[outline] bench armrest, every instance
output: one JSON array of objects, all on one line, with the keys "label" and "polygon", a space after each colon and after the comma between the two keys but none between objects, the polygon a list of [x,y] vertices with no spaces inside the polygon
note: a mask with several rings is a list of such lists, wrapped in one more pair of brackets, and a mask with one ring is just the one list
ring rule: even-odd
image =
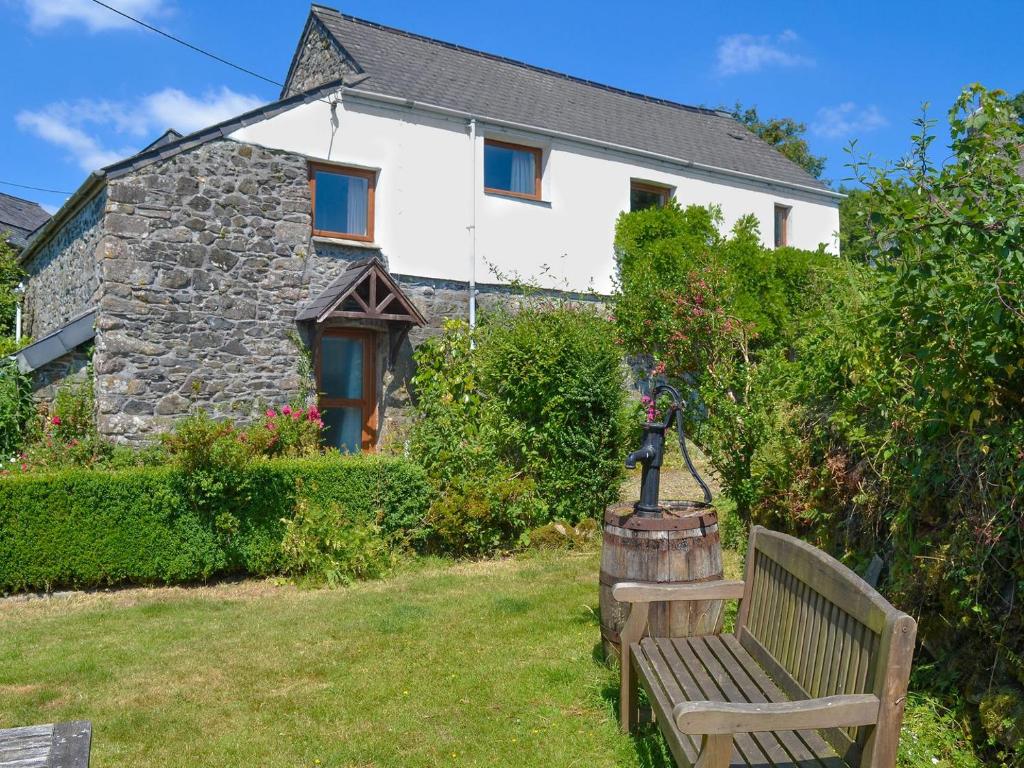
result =
[{"label": "bench armrest", "polygon": [[703,582],[663,583],[641,582],[622,582],[615,585],[611,592],[616,601],[629,603],[645,603],[667,601],[686,601],[728,599],[742,599],[744,592],[744,582],[739,580],[730,580],[719,579]]},{"label": "bench armrest", "polygon": [[878,723],[880,700],[873,694],[856,694],[772,703],[740,703],[699,701],[679,703],[673,710],[673,718],[681,732],[693,735],[708,735],[771,731],[853,727]]}]

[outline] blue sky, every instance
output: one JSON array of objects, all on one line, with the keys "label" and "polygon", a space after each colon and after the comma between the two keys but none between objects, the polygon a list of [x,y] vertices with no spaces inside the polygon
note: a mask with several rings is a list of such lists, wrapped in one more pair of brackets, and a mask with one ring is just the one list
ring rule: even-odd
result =
[{"label": "blue sky", "polygon": [[[346,0],[337,6],[343,12],[624,88],[696,105],[756,105],[765,116],[791,116],[809,124],[812,150],[829,158],[825,176],[837,183],[848,175],[844,148],[853,137],[879,160],[901,157],[922,102],[928,101],[939,119],[964,85],[977,81],[1015,93],[1024,89],[1019,36],[1024,20],[1024,1],[929,2],[720,2],[685,0],[638,3],[529,0],[507,3]],[[3,103],[8,107],[0,120],[0,180],[68,191],[75,190],[89,171],[141,148],[169,126],[188,132],[276,98],[278,90],[128,23],[88,0],[1,0],[0,50],[4,51]],[[275,80],[283,80],[310,6],[297,0],[108,0],[109,4]],[[0,186],[0,190],[36,200],[53,211],[67,196]]]}]

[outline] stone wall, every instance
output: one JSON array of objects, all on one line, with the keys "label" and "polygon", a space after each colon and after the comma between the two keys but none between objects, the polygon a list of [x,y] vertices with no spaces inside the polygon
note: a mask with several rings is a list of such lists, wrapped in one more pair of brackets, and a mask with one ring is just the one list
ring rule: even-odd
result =
[{"label": "stone wall", "polygon": [[24,307],[24,333],[36,339],[60,327],[95,303],[99,287],[97,256],[97,247],[102,237],[104,212],[108,201],[105,191],[101,191],[89,201],[48,240],[31,258],[25,266],[28,276]]},{"label": "stone wall", "polygon": [[316,17],[311,17],[299,46],[295,64],[284,90],[283,96],[288,96],[314,88],[322,84],[356,72],[355,65],[344,57]]},{"label": "stone wall", "polygon": [[114,438],[137,442],[186,412],[193,400],[219,415],[231,415],[240,405],[259,400],[278,403],[299,392],[298,351],[293,340],[295,306],[307,295],[310,223],[306,164],[300,157],[220,139],[110,182],[111,211],[107,218],[101,265],[103,289],[99,305],[95,359],[99,432]]},{"label": "stone wall", "polygon": [[39,368],[32,373],[33,389],[33,397],[37,402],[48,404],[52,403],[57,391],[66,383],[73,380],[83,380],[88,374],[88,366],[92,358],[92,345],[88,344],[74,350]]}]

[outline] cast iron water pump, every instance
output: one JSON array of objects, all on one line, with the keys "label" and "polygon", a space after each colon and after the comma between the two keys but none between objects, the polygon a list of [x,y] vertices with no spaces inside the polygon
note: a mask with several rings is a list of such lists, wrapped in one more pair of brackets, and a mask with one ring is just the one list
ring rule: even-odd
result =
[{"label": "cast iron water pump", "polygon": [[688,453],[682,419],[682,399],[678,389],[663,383],[656,386],[650,396],[655,404],[661,394],[668,394],[672,401],[666,412],[663,422],[652,421],[644,423],[642,444],[639,449],[629,454],[625,462],[627,468],[635,468],[638,461],[642,464],[642,473],[640,498],[634,505],[634,515],[641,517],[663,517],[663,507],[659,504],[660,482],[660,472],[664,457],[665,437],[675,421],[677,427],[680,449],[690,473],[702,489],[706,506],[712,503],[711,490],[697,472]]}]

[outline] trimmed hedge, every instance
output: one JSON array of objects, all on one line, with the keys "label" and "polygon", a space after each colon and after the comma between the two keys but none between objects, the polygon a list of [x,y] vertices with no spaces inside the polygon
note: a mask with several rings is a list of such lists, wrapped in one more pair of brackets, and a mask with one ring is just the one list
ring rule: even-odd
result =
[{"label": "trimmed hedge", "polygon": [[262,576],[280,571],[283,519],[291,518],[300,495],[314,504],[340,504],[352,519],[375,520],[386,534],[411,535],[421,526],[432,492],[421,467],[407,460],[374,456],[326,457],[309,459],[282,459],[256,462],[245,470],[244,486],[250,489],[242,512],[202,511],[189,502],[181,473],[175,469],[142,467],[118,471],[79,470],[12,476],[0,480],[0,592],[98,587],[125,584],[162,584],[194,582],[231,574]]}]

